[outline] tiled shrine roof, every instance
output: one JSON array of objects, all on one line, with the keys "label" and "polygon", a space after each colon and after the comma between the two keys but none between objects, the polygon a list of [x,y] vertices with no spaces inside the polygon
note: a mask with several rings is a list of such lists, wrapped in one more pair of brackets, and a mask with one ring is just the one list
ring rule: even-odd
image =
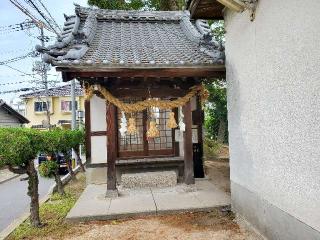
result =
[{"label": "tiled shrine roof", "polygon": [[44,48],[37,46],[37,50],[43,53],[43,60],[56,66],[70,66],[75,67],[88,66],[96,66],[100,68],[131,67],[142,67],[149,68],[163,66],[172,66],[223,65],[224,63],[224,48],[221,43],[214,41],[209,26],[206,21],[201,20],[191,21],[189,15],[189,11],[133,11],[109,10],[86,8],[76,5],[75,10],[75,15],[71,16],[65,16],[66,21],[61,35],[58,39],[55,44]]}]

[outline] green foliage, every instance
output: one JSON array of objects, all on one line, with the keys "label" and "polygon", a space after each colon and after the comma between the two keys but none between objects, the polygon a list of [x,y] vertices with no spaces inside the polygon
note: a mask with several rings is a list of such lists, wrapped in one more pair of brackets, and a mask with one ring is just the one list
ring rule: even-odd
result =
[{"label": "green foliage", "polygon": [[221,144],[217,142],[217,141],[213,139],[205,138],[204,142],[203,151],[204,149],[204,154],[207,159],[212,158],[216,158],[218,157],[219,149],[221,148]]},{"label": "green foliage", "polygon": [[43,177],[49,177],[49,178],[53,177],[56,170],[59,166],[56,162],[51,160],[52,161],[48,161],[42,162],[39,166],[39,174]]},{"label": "green foliage", "polygon": [[76,148],[79,144],[83,144],[84,140],[84,132],[81,130],[68,130],[54,129],[50,131],[41,131],[32,129],[22,128],[0,128],[0,167],[7,165],[20,167],[24,168],[27,163],[35,158],[39,152],[43,152],[49,155],[55,152],[69,153],[71,148]]},{"label": "green foliage", "polygon": [[213,139],[217,139],[219,131],[220,123],[222,120],[226,125],[224,136],[224,141],[228,143],[227,121],[227,98],[226,83],[222,80],[216,79],[213,81],[206,81],[205,85],[210,94],[208,100],[208,102],[205,107],[205,122],[204,124],[206,129],[207,137]]},{"label": "green foliage", "polygon": [[225,42],[225,33],[224,20],[209,20],[208,22],[212,30],[213,36],[215,40],[221,42]]},{"label": "green foliage", "polygon": [[124,0],[88,0],[88,4],[92,6],[96,6],[103,9],[110,9],[131,10],[164,10],[162,11],[177,10],[173,8],[176,8],[182,10],[185,5],[185,0],[128,0],[130,1]]},{"label": "green foliage", "polygon": [[[44,146],[43,151],[48,154],[56,153],[61,152],[68,155],[68,154],[72,148],[76,148],[79,145],[84,143],[84,131],[82,130],[64,130],[60,129],[56,128],[58,129],[53,129],[49,131],[42,132],[43,136]],[[70,156],[66,156],[64,157],[68,157]]]},{"label": "green foliage", "polygon": [[43,148],[43,142],[42,135],[39,131],[31,129],[23,128],[0,128],[0,167],[5,165],[16,166],[24,167],[27,163],[35,158],[40,150]]}]

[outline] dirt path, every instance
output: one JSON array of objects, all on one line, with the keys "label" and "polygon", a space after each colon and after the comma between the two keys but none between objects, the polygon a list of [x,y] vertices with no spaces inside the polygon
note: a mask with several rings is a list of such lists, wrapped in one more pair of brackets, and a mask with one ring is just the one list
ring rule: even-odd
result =
[{"label": "dirt path", "polygon": [[229,162],[227,161],[222,161],[219,160],[215,161],[205,161],[204,166],[205,173],[206,175],[209,179],[211,181],[217,186],[224,191],[230,194],[230,173]]},{"label": "dirt path", "polygon": [[61,239],[84,240],[90,239],[95,240],[101,239],[110,240],[195,240],[258,240],[259,238],[253,233],[239,227],[233,219],[233,214],[228,212],[224,213],[217,209],[218,210],[208,213],[187,213],[174,215],[160,216],[155,217],[153,216],[128,220],[95,222],[75,225],[66,235],[58,237],[51,236],[45,239]]}]

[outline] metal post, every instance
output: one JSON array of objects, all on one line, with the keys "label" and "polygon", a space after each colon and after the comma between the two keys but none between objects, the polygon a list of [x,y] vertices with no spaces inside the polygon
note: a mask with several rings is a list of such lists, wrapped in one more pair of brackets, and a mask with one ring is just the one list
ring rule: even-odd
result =
[{"label": "metal post", "polygon": [[[76,107],[75,90],[75,79],[72,79],[71,82],[71,100],[72,112],[72,116],[71,129],[73,130],[77,129],[76,122]],[[74,149],[72,149],[72,160],[74,161],[76,155],[74,151]]]},{"label": "metal post", "polygon": [[75,130],[77,128],[76,125],[76,107],[75,90],[75,79],[74,79],[72,80],[71,81],[71,98],[72,104],[71,102],[72,106],[72,122],[71,126],[72,130]]},{"label": "metal post", "polygon": [[[45,90],[46,106],[46,112],[48,128],[50,129],[51,125],[50,112],[49,100],[48,95],[48,87],[47,72],[47,68],[46,63],[43,63],[42,66],[42,72],[41,76],[42,78],[42,82],[44,85]],[[44,47],[45,47],[44,36],[44,32],[43,27],[40,28],[41,34],[41,46]]]}]

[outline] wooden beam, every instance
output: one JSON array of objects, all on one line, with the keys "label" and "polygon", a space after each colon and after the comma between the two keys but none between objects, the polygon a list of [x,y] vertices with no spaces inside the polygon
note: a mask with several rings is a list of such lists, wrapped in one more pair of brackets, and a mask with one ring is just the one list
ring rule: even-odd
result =
[{"label": "wooden beam", "polygon": [[[111,93],[115,96],[119,98],[124,97],[129,97],[127,96],[134,97],[140,97],[145,98],[149,97],[149,93],[148,89],[134,89],[134,86],[133,89],[127,89],[119,88],[110,90]],[[160,98],[165,97],[172,98],[185,96],[188,92],[188,91],[181,89],[163,88],[159,88],[161,89],[150,89],[150,93],[152,97],[158,97]]]},{"label": "wooden beam", "polygon": [[202,0],[195,0],[191,1],[191,2],[188,9],[190,12],[190,17],[193,18],[199,4],[199,2]]},{"label": "wooden beam", "polygon": [[106,134],[106,131],[91,131],[91,136],[106,136],[107,132]]},{"label": "wooden beam", "polygon": [[194,175],[193,158],[193,153],[192,132],[192,120],[191,103],[189,100],[183,107],[184,121],[186,126],[185,131],[183,134],[184,140],[184,180],[185,184],[189,185],[195,183]]},{"label": "wooden beam", "polygon": [[86,160],[89,165],[91,162],[91,126],[90,109],[90,100],[85,100],[84,106],[85,108],[85,135],[86,153]]},{"label": "wooden beam", "polygon": [[68,81],[74,78],[114,77],[126,78],[139,77],[195,77],[225,77],[225,65],[216,65],[208,67],[189,67],[181,68],[183,67],[171,68],[152,68],[148,69],[144,68],[92,68],[86,67],[78,68],[60,67],[56,67],[57,71],[63,71],[63,80]]},{"label": "wooden beam", "polygon": [[222,20],[223,18],[223,13],[224,5],[215,0],[192,0],[189,2],[188,9],[191,14],[191,18],[194,19],[209,19]]},{"label": "wooden beam", "polygon": [[106,103],[106,110],[107,114],[106,118],[107,126],[107,194],[116,191],[116,173],[115,164],[117,156],[117,111],[116,106],[110,103]]}]

